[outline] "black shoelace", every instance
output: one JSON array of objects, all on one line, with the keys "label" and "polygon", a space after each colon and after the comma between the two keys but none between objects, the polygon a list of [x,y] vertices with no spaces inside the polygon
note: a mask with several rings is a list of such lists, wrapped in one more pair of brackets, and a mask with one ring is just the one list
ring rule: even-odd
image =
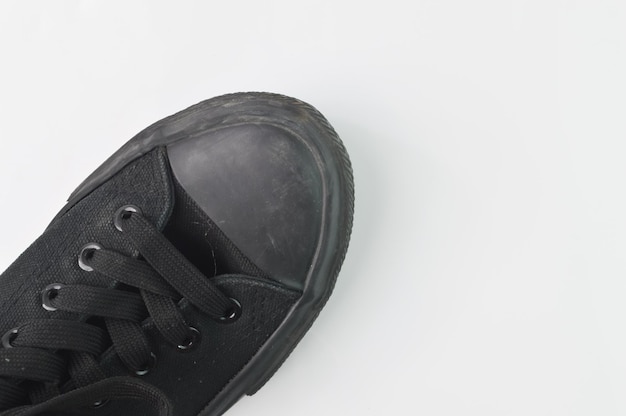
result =
[{"label": "black shoelace", "polygon": [[[141,258],[129,257],[95,243],[86,245],[79,257],[80,267],[87,272],[94,272],[111,279],[114,289],[74,284],[70,285],[52,284],[42,291],[42,305],[46,310],[70,312],[79,316],[103,319],[103,327],[92,325],[84,321],[55,319],[35,320],[23,324],[4,335],[0,352],[0,416],[29,416],[99,405],[113,398],[144,400],[160,416],[170,415],[171,407],[167,398],[160,390],[136,377],[129,376],[106,379],[96,360],[106,350],[108,338],[123,364],[137,376],[146,375],[156,360],[141,324],[149,315],[165,340],[181,350],[191,349],[199,340],[199,332],[187,324],[177,304],[183,297],[197,309],[217,321],[233,322],[241,311],[237,301],[226,296],[175,248],[163,234],[143,216],[137,207],[127,206],[120,209],[115,218],[115,226],[126,236]],[[58,384],[64,378],[72,387],[71,391],[62,393]],[[59,353],[64,351],[65,360]]]}]

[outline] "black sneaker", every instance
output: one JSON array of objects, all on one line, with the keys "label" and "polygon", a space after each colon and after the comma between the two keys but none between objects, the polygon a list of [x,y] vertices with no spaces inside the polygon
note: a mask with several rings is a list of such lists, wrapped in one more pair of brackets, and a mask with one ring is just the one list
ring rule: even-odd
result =
[{"label": "black sneaker", "polygon": [[353,210],[353,184],[349,159],[340,139],[322,115],[311,106],[290,97],[264,93],[240,93],[210,99],[152,125],[132,139],[82,183],[44,233],[0,278],[0,362],[0,416],[53,415],[142,415],[213,416],[222,414],[242,396],[255,393],[277,370],[313,322],[330,295],[348,246]]}]

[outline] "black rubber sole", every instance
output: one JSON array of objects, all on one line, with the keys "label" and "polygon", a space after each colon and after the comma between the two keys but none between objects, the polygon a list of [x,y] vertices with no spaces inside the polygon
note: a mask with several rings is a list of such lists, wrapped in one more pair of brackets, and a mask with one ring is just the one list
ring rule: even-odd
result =
[{"label": "black rubber sole", "polygon": [[[190,125],[194,134],[202,133],[203,128],[210,129],[211,125],[204,126],[202,115],[218,108],[228,108],[241,117],[254,122],[257,115],[246,115],[245,110],[253,105],[258,108],[260,102],[272,110],[272,117],[284,117],[285,124],[306,123],[315,133],[318,155],[326,176],[326,197],[332,200],[333,209],[328,212],[317,256],[307,277],[302,296],[277,330],[237,375],[209,404],[198,416],[217,416],[222,414],[245,395],[253,395],[267,382],[284,362],[311,326],[331,295],[348,247],[352,227],[354,204],[354,188],[351,164],[345,147],[330,124],[315,108],[297,99],[271,93],[237,93],[218,97],[202,102],[158,122],[138,134],[113,155],[75,190],[60,215],[128,164],[159,146],[165,146],[188,137]],[[285,109],[296,109],[299,120],[292,120],[294,113]]]}]

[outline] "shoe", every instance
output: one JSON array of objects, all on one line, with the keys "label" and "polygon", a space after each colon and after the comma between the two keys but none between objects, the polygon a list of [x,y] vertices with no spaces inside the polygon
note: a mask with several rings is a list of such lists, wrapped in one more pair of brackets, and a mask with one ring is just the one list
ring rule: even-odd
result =
[{"label": "shoe", "polygon": [[134,137],[84,181],[38,240],[0,276],[0,361],[0,416],[63,415],[143,415],[220,416],[242,396],[254,394],[272,376],[312,324],[331,293],[348,246],[353,214],[353,182],[348,154],[331,126],[317,110],[299,100],[269,93],[238,93],[207,100],[158,122]]}]

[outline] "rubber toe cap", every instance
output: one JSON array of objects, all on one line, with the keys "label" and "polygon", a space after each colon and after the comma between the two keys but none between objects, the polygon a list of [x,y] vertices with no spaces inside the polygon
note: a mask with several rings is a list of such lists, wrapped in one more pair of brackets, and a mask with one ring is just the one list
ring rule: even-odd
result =
[{"label": "rubber toe cap", "polygon": [[307,140],[281,127],[262,123],[242,123],[205,132],[199,135],[178,141],[168,146],[169,159],[175,177],[186,191],[245,255],[273,278],[291,288],[303,290],[306,277],[315,257],[323,221],[324,186],[323,171]]}]

